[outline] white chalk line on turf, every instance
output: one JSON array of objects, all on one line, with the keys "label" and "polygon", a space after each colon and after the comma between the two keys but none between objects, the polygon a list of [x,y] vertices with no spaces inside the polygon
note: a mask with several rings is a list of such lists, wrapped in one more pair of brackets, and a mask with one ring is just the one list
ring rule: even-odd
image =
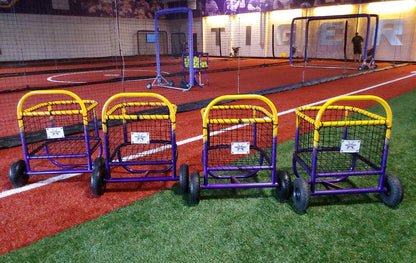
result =
[{"label": "white chalk line on turf", "polygon": [[[52,177],[46,180],[37,182],[32,184],[29,184],[25,186],[4,191],[0,193],[0,199],[6,197],[16,194],[20,193],[40,187],[48,184],[80,175],[82,173],[72,173],[70,174],[62,174],[58,176]],[[333,98],[352,95],[366,91],[385,85],[389,84],[415,76],[416,76],[416,71],[414,71],[409,75],[392,80],[381,83],[365,88],[333,97],[298,107],[307,107],[310,106],[318,105],[326,102]],[[193,137],[177,142],[178,146],[193,142],[198,140],[202,140],[203,136],[199,135],[194,137]],[[281,112],[279,112],[278,115],[279,116],[285,115],[294,112],[298,108],[297,107]],[[218,131],[213,135],[224,132],[230,130],[239,128],[243,125],[235,125],[222,131]]]},{"label": "white chalk line on turf", "polygon": [[[115,72],[117,73],[112,73],[112,71],[106,70],[96,70],[92,71],[85,71],[77,72],[65,73],[51,76],[47,78],[47,81],[58,83],[75,84],[85,84],[89,82],[85,81],[81,81],[61,80],[57,80],[56,78],[69,76],[74,75],[88,74],[95,73],[103,73],[104,78],[105,77],[121,77],[122,74]],[[138,71],[143,72],[156,72],[153,70],[136,70],[133,69],[129,70],[124,70],[124,72]],[[153,78],[145,78],[147,79],[129,80],[130,81],[145,81],[155,79]],[[170,74],[167,72],[162,71],[164,72],[161,73],[166,74]]]}]

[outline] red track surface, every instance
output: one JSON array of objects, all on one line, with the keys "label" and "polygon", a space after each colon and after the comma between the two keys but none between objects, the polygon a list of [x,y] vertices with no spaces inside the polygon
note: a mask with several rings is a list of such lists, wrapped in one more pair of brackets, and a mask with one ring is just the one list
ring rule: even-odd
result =
[{"label": "red track surface", "polygon": [[[150,90],[146,89],[146,84],[153,80],[126,81],[123,85],[119,82],[77,86],[64,88],[75,93],[83,99],[92,99],[99,102],[98,112],[108,97],[123,91],[128,92],[154,92],[165,96],[171,103],[178,104],[190,102],[202,99],[213,98],[227,94],[234,94],[273,88],[336,75],[349,74],[358,70],[306,68],[294,68],[288,65],[284,65],[285,61],[274,59],[216,59],[208,65],[211,72],[217,70],[221,72],[209,73],[210,86],[203,88],[197,86],[192,88],[190,92],[181,92],[177,90],[158,87],[154,87]],[[48,87],[58,87],[63,85],[108,80],[122,76],[121,72],[114,69],[59,73],[51,73],[46,70],[54,70],[49,66],[42,67],[26,68],[27,72],[40,72],[36,75],[0,77],[0,91],[17,89],[16,90],[24,89],[28,84],[31,88]],[[0,137],[18,134],[19,130],[16,124],[16,114],[14,110],[21,97],[28,91],[22,90],[21,92],[3,93],[1,97],[2,103],[0,107],[4,107],[2,122],[8,128],[0,127]],[[155,66],[148,62],[139,61],[140,63],[135,62],[136,67],[126,68],[125,77],[150,76],[155,76]],[[176,65],[170,64],[160,66],[162,71],[177,72],[182,70],[179,60]],[[74,69],[73,65],[61,66],[57,69],[64,70]],[[168,80],[173,80],[177,85],[183,77],[179,76]],[[93,65],[95,67],[104,67],[110,65],[101,63]],[[78,65],[78,68],[86,69],[92,65]],[[227,69],[236,69],[240,66],[243,70],[221,71]],[[2,69],[2,73],[10,73],[10,69]],[[46,80],[49,78],[60,82],[53,82]],[[386,65],[382,63],[378,65],[382,67]],[[254,68],[252,66],[265,66]],[[16,69],[18,73],[22,69]],[[140,64],[150,65],[145,66]]]},{"label": "red track surface", "polygon": [[[0,255],[12,250],[27,245],[35,241],[91,219],[140,199],[161,190],[172,186],[175,182],[168,182],[116,184],[109,184],[104,195],[100,197],[95,197],[90,190],[90,174],[83,174],[64,180],[39,187],[34,189],[0,198]],[[266,96],[275,103],[278,112],[289,110],[300,106],[383,83],[406,76],[416,69],[414,65],[360,75],[331,82],[273,94]],[[258,87],[269,88],[299,82],[303,69],[280,67],[277,75],[275,66],[258,69],[248,69],[240,78],[240,93],[258,89]],[[199,99],[212,98],[224,94],[224,89],[230,91],[229,87],[235,90],[235,73],[223,72],[209,74],[211,86],[201,89],[197,87],[186,93],[179,91],[160,88],[150,90],[166,96],[172,103],[178,104]],[[202,134],[202,124],[200,110],[177,114],[177,142]],[[362,93],[380,96],[386,100],[416,88],[416,75],[388,84],[384,84]],[[0,196],[13,188],[8,178],[9,167],[16,159],[22,159],[22,151],[20,146],[12,149],[1,150],[0,175]],[[192,171],[200,171],[202,167],[201,161],[202,141],[198,140],[179,147],[178,167],[180,163],[187,163]],[[294,112],[279,116],[279,124],[278,141],[282,142],[294,136],[295,122]],[[316,70],[313,77],[312,71],[308,71],[308,79],[319,78],[335,73],[323,70]],[[82,98],[88,98],[88,94],[95,88],[100,89],[103,85],[98,85],[87,90],[78,90],[77,94]],[[34,176],[29,179],[28,186],[51,177],[50,176]],[[126,91],[144,91],[137,89],[137,83],[126,83]],[[100,96],[96,99],[102,103],[110,96],[96,91]]]}]

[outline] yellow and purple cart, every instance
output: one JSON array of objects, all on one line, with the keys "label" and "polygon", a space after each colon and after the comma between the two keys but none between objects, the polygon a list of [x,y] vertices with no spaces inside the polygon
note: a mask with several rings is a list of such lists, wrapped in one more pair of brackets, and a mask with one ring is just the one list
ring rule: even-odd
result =
[{"label": "yellow and purple cart", "polygon": [[[278,197],[286,200],[290,194],[289,190],[290,180],[288,173],[282,170],[276,170],[276,156],[278,121],[276,108],[270,100],[263,96],[252,94],[245,95],[227,95],[219,97],[210,102],[207,107],[201,110],[203,122],[203,178],[202,183],[199,172],[192,172],[190,179],[190,199],[193,204],[199,203],[201,189],[260,188],[271,187],[276,188]],[[251,104],[227,104],[229,102],[242,100]]]},{"label": "yellow and purple cart", "polygon": [[28,182],[29,176],[47,174],[57,174],[80,173],[92,172],[92,155],[98,150],[98,156],[102,154],[102,147],[97,124],[96,111],[97,102],[93,100],[83,100],[77,95],[69,91],[63,90],[41,90],[37,91],[32,91],[24,95],[20,100],[17,107],[17,114],[22,146],[23,150],[24,160],[18,160],[12,164],[9,175],[11,183],[16,187],[24,186]]},{"label": "yellow and purple cart", "polygon": [[[178,154],[176,142],[175,128],[176,124],[176,105],[172,104],[164,97],[155,93],[120,93],[114,95],[107,100],[103,107],[102,114],[102,123],[105,158],[99,157],[94,162],[94,168],[91,178],[91,187],[94,195],[101,195],[105,192],[107,183],[134,182],[165,181],[179,180],[176,171],[176,163]],[[188,165],[182,165],[180,169],[181,177],[181,185],[188,185]]]},{"label": "yellow and purple cart", "polygon": [[[296,128],[295,151],[293,157],[293,168],[296,178],[293,183],[293,194],[292,198],[295,210],[299,212],[305,212],[309,205],[311,196],[341,194],[379,193],[382,201],[389,207],[395,207],[402,201],[403,195],[402,185],[398,177],[386,172],[387,160],[392,124],[392,113],[388,103],[379,97],[368,95],[359,96],[344,96],[331,99],[322,106],[303,107],[296,109]],[[376,104],[378,111],[366,109],[361,109],[358,105],[363,102]],[[298,167],[303,169],[307,176],[302,176]]]}]

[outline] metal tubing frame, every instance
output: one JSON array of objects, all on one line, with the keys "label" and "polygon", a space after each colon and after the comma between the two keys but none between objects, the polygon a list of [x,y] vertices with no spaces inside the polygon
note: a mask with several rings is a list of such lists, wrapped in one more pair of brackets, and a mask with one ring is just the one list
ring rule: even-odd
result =
[{"label": "metal tubing frame", "polygon": [[[309,30],[309,25],[308,27],[310,21],[319,20],[331,20],[336,19],[357,18],[362,17],[367,19],[367,24],[366,35],[369,36],[370,30],[371,21],[371,17],[374,17],[376,20],[375,27],[373,44],[372,61],[370,62],[370,66],[374,65],[376,50],[376,46],[378,34],[379,18],[378,14],[353,14],[349,15],[345,15],[325,16],[300,17],[293,18],[291,25],[290,48],[289,64],[294,67],[298,67],[293,64],[293,49],[292,51],[293,44],[293,40],[294,24],[296,20],[307,20],[307,24],[305,32],[305,43],[304,60],[305,63],[307,59],[307,42]],[[362,67],[363,69],[366,65],[367,54],[368,48],[368,37],[366,42],[365,40],[365,44]],[[308,67],[331,68],[342,68],[344,67],[331,66],[333,67],[327,66],[307,66],[303,66],[304,67]]]},{"label": "metal tubing frame", "polygon": [[[384,191],[383,186],[383,182],[386,171],[387,160],[389,144],[391,134],[392,120],[392,112],[390,107],[385,100],[379,97],[370,95],[358,95],[356,96],[342,96],[331,99],[322,106],[299,108],[296,112],[296,127],[295,150],[292,161],[292,164],[295,175],[299,178],[300,176],[297,170],[297,162],[310,176],[310,180],[308,182],[311,188],[311,195],[340,194],[380,192]],[[376,170],[369,171],[318,173],[316,171],[316,165],[318,157],[319,137],[319,128],[326,126],[321,120],[323,114],[327,109],[336,107],[338,106],[331,106],[338,101],[353,101],[358,99],[359,101],[368,100],[374,101],[380,104],[384,109],[386,114],[385,121],[386,129],[383,153],[382,159],[379,170],[375,169],[376,165],[370,165]],[[313,124],[314,124],[314,139],[312,163],[312,167],[309,167],[297,154],[299,151],[299,109],[306,109],[308,108],[319,109]],[[365,175],[379,175],[378,184],[376,188],[361,188],[339,189],[316,190],[315,187],[318,184],[323,184],[341,181],[342,180],[349,176],[363,176]],[[338,177],[338,178],[326,180],[316,180],[320,177],[332,177]],[[349,107],[353,110],[358,108]],[[352,120],[351,123],[355,123]]]},{"label": "metal tubing frame", "polygon": [[[157,75],[151,85],[154,86],[159,86],[167,88],[179,90],[186,91],[190,90],[194,85],[194,70],[193,63],[190,63],[189,70],[189,77],[190,81],[187,88],[174,87],[168,84],[167,80],[163,77],[161,73],[160,62],[159,39],[159,33],[158,20],[159,16],[164,15],[178,13],[188,13],[188,42],[189,58],[192,58],[194,53],[193,46],[193,17],[191,8],[181,7],[177,8],[173,8],[160,10],[155,12],[154,30],[155,34],[155,41],[156,57],[157,71]],[[162,83],[165,82],[165,84]]]},{"label": "metal tubing frame", "polygon": [[[202,156],[203,166],[204,180],[202,185],[199,186],[203,189],[214,189],[237,188],[254,188],[277,187],[278,185],[276,181],[276,158],[277,138],[278,118],[277,111],[273,103],[267,98],[263,96],[254,94],[244,94],[242,95],[226,95],[218,97],[209,103],[207,107],[201,110],[201,114],[203,119],[203,158]],[[251,170],[271,170],[271,175],[270,182],[260,183],[232,183],[210,184],[208,179],[210,175],[218,178],[227,179],[231,179],[233,180],[240,177],[248,177],[248,175],[238,176],[215,176],[212,171],[220,171],[218,170],[229,171],[236,170],[236,167],[208,167],[208,149],[210,137],[209,126],[210,119],[209,118],[209,112],[220,102],[230,101],[231,100],[260,100],[264,102],[269,106],[271,113],[268,112],[261,107],[253,106],[262,110],[268,114],[273,125],[273,130],[271,162],[271,166],[245,166],[244,169]],[[223,119],[228,123],[235,123],[236,125],[240,125],[245,122],[250,123],[250,119],[248,120],[241,119],[237,120],[227,119]],[[242,105],[232,105],[229,107],[237,106],[237,107]],[[217,106],[225,108],[228,106]],[[250,176],[256,173],[249,173]]]},{"label": "metal tubing frame", "polygon": [[[176,105],[172,104],[163,96],[155,93],[120,93],[112,96],[104,104],[102,112],[102,122],[104,142],[105,160],[105,164],[107,172],[105,179],[106,182],[132,182],[155,181],[167,181],[178,180],[179,178],[176,173],[177,150],[175,129],[176,131],[176,112],[177,108]],[[108,108],[113,101],[119,98],[135,98],[133,97],[150,98],[154,98],[160,100],[163,105],[169,107],[169,115],[171,134],[172,161],[158,161],[136,162],[113,162],[109,160],[110,155],[109,150],[109,141],[107,121],[110,118],[111,112],[117,105],[113,106],[109,111]],[[148,172],[153,173],[162,173],[172,169],[172,176],[147,177],[143,177],[113,178],[111,176],[111,166],[121,166],[128,171],[132,173],[144,173]],[[128,167],[129,166],[152,165],[160,165],[163,164],[170,164],[167,168],[163,169],[146,171],[142,170],[135,170]],[[123,137],[126,137],[125,133]],[[159,148],[165,147],[163,146]]]},{"label": "metal tubing frame", "polygon": [[[92,161],[91,156],[99,147],[99,156],[101,156],[103,151],[100,138],[99,137],[96,117],[94,114],[95,136],[90,138],[88,134],[88,111],[93,109],[98,104],[96,101],[88,100],[82,100],[79,96],[72,92],[65,90],[39,90],[37,91],[32,91],[25,94],[19,101],[17,107],[17,114],[25,164],[27,169],[26,174],[30,175],[47,174],[52,174],[81,173],[92,172]],[[68,102],[80,105],[81,110],[76,110],[56,111],[57,115],[62,114],[82,114],[84,136],[75,138],[61,139],[56,140],[50,143],[59,143],[60,141],[75,140],[85,140],[86,152],[85,154],[50,155],[38,156],[33,156],[28,152],[26,139],[25,138],[24,124],[23,117],[32,115],[34,116],[49,115],[55,111],[51,110],[50,112],[36,112],[36,114],[32,114],[30,112],[48,104],[51,102],[42,103],[25,110],[23,110],[23,105],[26,100],[27,99],[32,96],[43,95],[51,95],[54,94],[60,94],[72,97],[75,101],[55,101],[54,104],[67,104]],[[56,166],[62,168],[67,168],[69,169],[31,171],[30,160],[36,159],[47,159]],[[84,157],[87,159],[87,164],[63,165],[53,160],[57,158],[81,158]],[[90,149],[89,139],[98,141]],[[86,108],[85,104],[86,102],[93,103],[90,107]],[[74,167],[87,167],[76,169]],[[47,147],[48,142],[46,142],[44,147]],[[72,170],[68,168],[72,166]]]}]

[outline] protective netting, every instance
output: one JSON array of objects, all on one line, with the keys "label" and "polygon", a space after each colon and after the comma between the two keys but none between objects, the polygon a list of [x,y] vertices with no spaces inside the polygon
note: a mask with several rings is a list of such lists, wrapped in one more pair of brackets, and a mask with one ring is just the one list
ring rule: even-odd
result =
[{"label": "protective netting", "polygon": [[309,17],[300,17],[292,21],[291,44],[291,58],[293,65],[315,67],[328,67],[351,68],[355,69],[360,66],[361,59],[358,58],[354,59],[353,38],[357,32],[363,41],[360,43],[361,51],[361,57],[366,59],[369,64],[374,54],[371,51],[375,42],[375,30],[378,25],[377,17],[363,14],[337,16]]},{"label": "protective netting", "polygon": [[171,162],[174,158],[172,146],[174,133],[171,122],[169,109],[164,103],[158,102],[149,102],[128,101],[114,105],[107,113],[108,117],[107,124],[108,129],[106,134],[108,139],[108,144],[109,162],[164,162],[162,161]]},{"label": "protective netting", "polygon": [[[385,122],[378,116],[357,108],[343,107],[331,107],[325,111],[321,119],[323,126],[318,129],[319,137],[319,141],[317,149],[317,154],[316,173],[322,173],[380,170],[382,162],[386,137],[386,132],[387,128]],[[298,149],[296,152],[297,156],[311,169],[312,165],[315,123],[315,119],[320,107],[310,107],[301,109],[298,113],[297,117],[299,124]],[[344,140],[344,147],[351,148],[352,152],[341,152],[342,142]]]},{"label": "protective netting", "polygon": [[250,166],[257,166],[270,167],[272,163],[273,127],[273,122],[269,113],[258,107],[247,105],[238,105],[236,106],[218,106],[211,109],[209,115],[209,123],[207,127],[209,131],[208,146],[208,167],[214,167],[231,166],[246,169]]},{"label": "protective netting", "polygon": [[[15,110],[18,101],[28,90],[65,89],[76,93],[84,98],[93,99],[101,104],[115,93],[145,91],[146,84],[154,80],[156,75],[154,25],[155,11],[188,4],[184,2],[136,1],[123,0],[71,1],[5,1],[0,5],[0,37],[2,41],[0,49],[0,95],[3,108],[3,124],[0,128],[0,149],[20,145]],[[316,7],[310,8],[242,13],[233,15],[202,17],[199,8],[193,9],[193,43],[187,43],[189,36],[186,26],[188,22],[185,16],[167,15],[159,18],[159,38],[162,74],[179,87],[184,77],[181,56],[183,46],[193,47],[194,51],[208,53],[210,57],[208,72],[211,90],[217,87],[223,88],[224,94],[239,94],[250,92],[266,95],[260,90],[248,90],[247,80],[253,73],[244,69],[275,70],[270,74],[285,73],[277,67],[286,64],[290,52],[291,20],[296,17],[314,17]],[[355,6],[351,14],[363,12],[380,15],[377,45],[377,61],[405,62],[414,60],[414,28],[415,8],[413,3],[394,14],[384,14],[384,10],[392,9],[402,1],[387,2],[387,7],[370,10],[367,2]],[[375,36],[373,26],[368,37],[364,34],[364,24],[353,22],[354,18],[347,21],[312,22],[308,45],[311,62],[321,62],[326,66],[336,60],[344,67],[344,38],[346,43],[347,58],[351,61],[351,38],[356,30],[366,39],[374,40]],[[201,104],[199,99],[189,100],[189,94],[183,93],[168,97],[181,109],[180,104],[186,103],[183,111],[198,109],[206,106]],[[316,78],[320,84],[321,76],[315,76],[314,69],[290,77],[297,86]],[[295,42],[304,36],[304,25],[296,26]],[[301,42],[296,42],[296,56],[303,55]],[[268,92],[278,92],[274,87],[268,87]],[[197,1],[197,6],[202,7],[204,2]],[[154,92],[166,92],[155,87]],[[340,76],[338,71],[329,76]],[[212,99],[212,95],[206,95],[206,99]],[[225,14],[223,5],[220,14]],[[206,16],[212,12],[202,12]],[[263,89],[264,85],[258,85],[259,89]],[[345,37],[345,28],[349,28]],[[283,79],[290,79],[286,74]],[[318,30],[321,35],[316,37]]]},{"label": "protective netting", "polygon": [[[141,55],[154,55],[156,54],[155,43],[156,39],[155,38],[154,30],[140,30],[137,32],[137,36],[138,54]],[[161,55],[167,55],[168,53],[168,39],[167,32],[165,31],[159,31],[159,51]]]},{"label": "protective netting", "polygon": [[[23,146],[27,148],[27,153],[33,166],[41,165],[44,166],[49,164],[50,167],[59,166],[59,164],[69,165],[58,168],[60,169],[75,166],[86,166],[88,162],[88,155],[90,155],[96,150],[100,143],[96,118],[95,107],[97,103],[95,101],[85,100],[83,102],[87,110],[85,118],[89,124],[84,127],[83,123],[84,115],[80,105],[77,101],[70,100],[66,101],[50,101],[30,106],[25,104],[26,107],[22,109],[22,137],[25,142]],[[50,161],[45,163],[46,159]]]}]

